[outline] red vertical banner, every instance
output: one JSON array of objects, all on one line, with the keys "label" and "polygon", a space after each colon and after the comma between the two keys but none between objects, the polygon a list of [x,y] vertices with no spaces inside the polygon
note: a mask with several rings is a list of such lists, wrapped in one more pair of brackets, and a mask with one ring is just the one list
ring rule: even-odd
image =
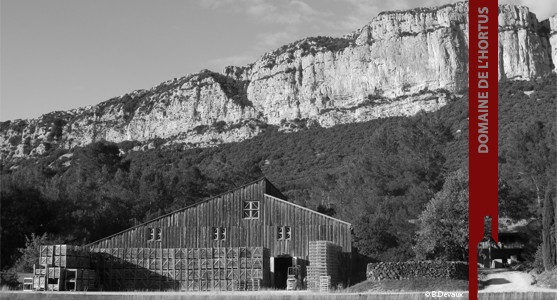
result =
[{"label": "red vertical banner", "polygon": [[469,7],[469,299],[478,299],[478,294],[477,246],[484,236],[484,216],[492,216],[491,235],[497,242],[498,222],[498,2],[491,0],[469,0]]}]

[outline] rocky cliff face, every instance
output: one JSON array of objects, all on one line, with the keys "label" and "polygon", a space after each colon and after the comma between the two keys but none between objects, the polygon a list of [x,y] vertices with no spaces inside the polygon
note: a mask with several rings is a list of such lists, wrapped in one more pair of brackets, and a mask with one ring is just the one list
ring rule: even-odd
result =
[{"label": "rocky cliff face", "polygon": [[525,79],[549,73],[553,68],[549,41],[543,25],[539,23],[534,14],[529,12],[527,8],[508,5],[500,5],[498,22],[499,26],[499,78],[512,79]]},{"label": "rocky cliff face", "polygon": [[544,21],[545,25],[545,31],[547,34],[549,47],[551,52],[550,56],[552,60],[554,71],[557,71],[557,15],[553,15],[553,16],[548,19],[549,20]]},{"label": "rocky cliff face", "polygon": [[[69,111],[46,114],[37,119],[8,121],[0,124],[0,147],[2,158],[17,157],[42,153],[52,147],[70,148],[103,139],[116,142],[127,141],[140,141],[147,147],[154,143],[173,144],[182,143],[187,147],[203,146],[238,141],[255,136],[269,125],[276,125],[286,130],[302,120],[305,125],[332,126],[343,123],[360,122],[383,117],[412,115],[421,110],[434,111],[450,101],[451,95],[467,88],[468,38],[468,7],[466,1],[445,6],[382,13],[361,29],[340,38],[320,37],[303,39],[265,54],[257,61],[244,67],[226,67],[221,74],[205,70],[199,73],[168,81],[148,90],[140,90],[103,102],[98,105]],[[503,79],[526,79],[551,73],[556,59],[556,17],[541,23],[524,7],[501,5],[499,11],[499,77]]]}]

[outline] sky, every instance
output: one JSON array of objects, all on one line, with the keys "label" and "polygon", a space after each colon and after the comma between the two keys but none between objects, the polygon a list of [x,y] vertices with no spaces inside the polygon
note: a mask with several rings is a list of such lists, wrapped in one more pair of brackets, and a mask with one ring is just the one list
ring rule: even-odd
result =
[{"label": "sky", "polygon": [[[35,118],[50,111],[65,110],[96,104],[137,89],[147,89],[167,80],[207,69],[218,71],[229,65],[243,65],[255,61],[265,52],[305,37],[322,35],[339,36],[361,28],[381,11],[407,9],[422,6],[435,6],[457,1],[451,0],[202,0],[48,0],[0,0],[0,121],[16,119]],[[557,12],[557,0],[505,0],[499,2],[526,5],[542,20]]]}]

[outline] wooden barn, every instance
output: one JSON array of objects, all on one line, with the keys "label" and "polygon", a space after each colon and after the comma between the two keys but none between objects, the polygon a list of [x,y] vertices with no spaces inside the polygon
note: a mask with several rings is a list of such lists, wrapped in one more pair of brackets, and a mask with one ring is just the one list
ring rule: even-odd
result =
[{"label": "wooden barn", "polygon": [[301,277],[305,277],[310,262],[310,241],[329,241],[338,248],[339,283],[347,279],[351,247],[351,224],[290,202],[266,177],[258,180],[211,198],[183,208],[87,245],[88,250],[98,255],[95,263],[101,288],[107,290],[175,289],[186,290],[216,290],[257,289],[261,287],[285,288],[288,267],[300,265]]},{"label": "wooden barn", "polygon": [[524,260],[521,256],[524,250],[526,241],[524,234],[516,231],[502,231],[498,233],[498,238],[499,242],[497,243],[490,237],[484,238],[478,246],[478,261],[484,268],[498,268],[507,267]]}]

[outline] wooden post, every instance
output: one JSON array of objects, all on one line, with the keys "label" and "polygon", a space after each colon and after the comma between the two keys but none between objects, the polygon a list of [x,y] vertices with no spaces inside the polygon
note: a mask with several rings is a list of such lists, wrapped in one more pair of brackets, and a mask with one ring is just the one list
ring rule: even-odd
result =
[{"label": "wooden post", "polygon": [[270,283],[271,287],[275,288],[275,272],[274,257],[270,257]]},{"label": "wooden post", "polygon": [[49,269],[48,265],[49,264],[45,265],[45,291],[49,291],[48,290]]},{"label": "wooden post", "polygon": [[138,247],[135,256],[133,254],[133,247],[132,249],[131,256],[131,260],[136,262],[136,263],[132,265],[133,279],[133,286],[134,290],[137,290],[138,288],[137,280],[138,268],[138,264],[139,260],[138,258],[139,254],[139,250]]},{"label": "wooden post", "polygon": [[490,240],[488,246],[489,244],[489,268],[491,268],[491,242]]},{"label": "wooden post", "polygon": [[[159,285],[159,291],[162,291],[163,280],[164,278],[162,268],[163,268],[162,264],[163,260],[162,241],[161,240],[159,246],[160,244],[161,255],[159,259],[160,261],[160,270],[159,268],[160,273],[158,277]],[[156,253],[155,256],[156,258]],[[156,235],[156,232],[155,233]]]}]

